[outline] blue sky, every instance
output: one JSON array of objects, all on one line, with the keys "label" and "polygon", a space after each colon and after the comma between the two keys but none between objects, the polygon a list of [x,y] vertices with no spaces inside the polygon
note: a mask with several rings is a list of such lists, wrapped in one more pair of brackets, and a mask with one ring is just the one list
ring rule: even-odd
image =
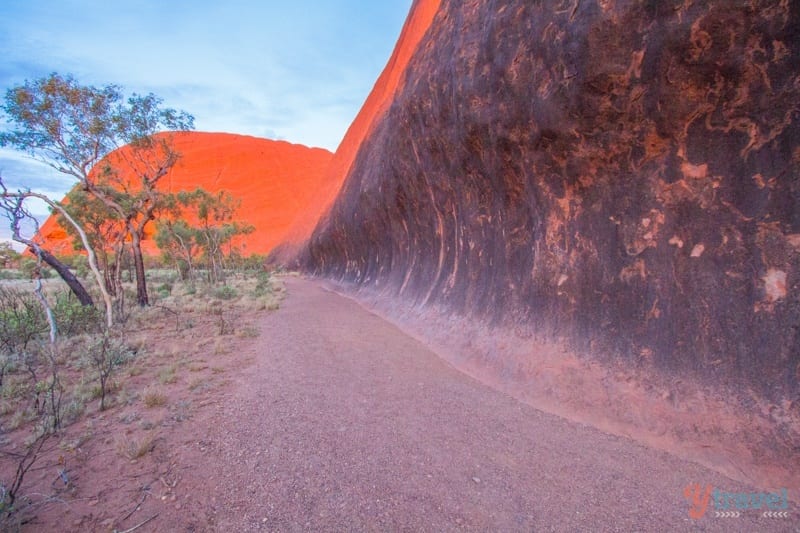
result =
[{"label": "blue sky", "polygon": [[[166,106],[182,109],[194,115],[196,130],[238,133],[288,141],[335,150],[391,54],[413,0],[251,0],[139,0],[122,3],[105,0],[1,0],[0,5],[0,88],[3,96],[8,88],[53,72],[73,75],[82,83],[96,85],[119,84],[128,92],[154,93],[164,98]],[[73,182],[47,171],[19,154],[0,148],[0,172],[8,183],[25,186],[60,197]],[[7,236],[6,224],[0,221],[0,239]]]}]

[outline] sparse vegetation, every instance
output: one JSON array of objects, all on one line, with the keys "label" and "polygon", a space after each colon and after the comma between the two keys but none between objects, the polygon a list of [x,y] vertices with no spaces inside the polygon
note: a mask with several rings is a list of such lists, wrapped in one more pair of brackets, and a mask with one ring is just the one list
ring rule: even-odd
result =
[{"label": "sparse vegetation", "polygon": [[124,364],[133,357],[133,352],[118,339],[106,332],[87,346],[86,355],[86,359],[92,369],[96,373],[99,384],[100,410],[105,410],[106,406],[106,396],[109,391],[109,381],[116,368]]},{"label": "sparse vegetation", "polygon": [[[53,451],[44,445],[50,439],[62,441],[52,448],[75,450],[95,433],[92,422],[106,418],[128,426],[141,418],[133,406],[168,407],[170,420],[142,422],[148,430],[189,419],[196,396],[217,386],[220,369],[197,363],[196,355],[231,353],[230,344],[258,334],[258,329],[242,317],[249,313],[277,308],[284,293],[263,267],[264,257],[243,255],[238,246],[253,227],[234,219],[241,201],[224,191],[212,193],[201,189],[166,194],[156,186],[181,157],[173,148],[173,131],[192,129],[192,117],[186,113],[161,107],[162,100],[152,94],[123,97],[119,86],[92,87],[79,84],[73,77],[55,74],[9,89],[0,108],[9,127],[0,134],[0,146],[16,148],[77,181],[63,204],[29,189],[10,190],[0,175],[0,211],[10,222],[13,240],[28,247],[34,254],[21,254],[0,243],[0,281],[0,305],[0,474],[0,530],[17,513],[25,475],[43,455]],[[76,244],[74,256],[56,258],[35,235],[39,224],[30,211],[30,201],[44,201]],[[118,440],[118,455],[135,460],[152,451],[156,433],[149,431],[141,437]],[[143,256],[142,242],[148,223],[156,220],[162,260]],[[88,426],[80,438],[66,437],[71,425],[84,421]],[[70,290],[45,280],[56,273]],[[181,401],[179,392],[192,391],[191,401]],[[58,472],[66,484],[65,469]],[[95,306],[102,300],[104,311]]]},{"label": "sparse vegetation", "polygon": [[167,396],[161,389],[151,386],[144,390],[142,397],[142,401],[147,408],[154,408],[166,405],[167,401]]},{"label": "sparse vegetation", "polygon": [[[30,496],[26,497],[25,473],[38,470],[35,464],[54,450],[74,449],[78,436],[68,430],[75,423],[89,424],[80,434],[82,442],[96,438],[89,422],[102,411],[110,412],[116,423],[148,430],[122,444],[109,443],[119,456],[131,460],[145,458],[154,447],[156,430],[190,419],[197,400],[224,383],[224,368],[208,364],[208,357],[231,353],[230,343],[257,336],[259,331],[245,316],[278,305],[284,293],[279,282],[264,273],[227,271],[225,285],[210,284],[204,280],[180,281],[172,271],[152,270],[152,279],[158,279],[158,298],[151,307],[133,309],[109,331],[103,326],[103,314],[94,307],[83,306],[55,280],[45,284],[44,293],[51,306],[59,335],[54,345],[49,342],[50,331],[45,311],[30,290],[30,282],[0,282],[0,461],[0,497],[0,530],[9,520],[20,521],[19,510],[30,508]],[[169,408],[161,420],[140,420],[144,411],[129,411],[137,406],[159,414],[158,408]]]},{"label": "sparse vegetation", "polygon": [[152,433],[147,433],[139,438],[127,436],[120,438],[116,441],[116,448],[118,453],[124,457],[131,460],[135,460],[140,458],[152,451],[155,445],[155,435]]}]

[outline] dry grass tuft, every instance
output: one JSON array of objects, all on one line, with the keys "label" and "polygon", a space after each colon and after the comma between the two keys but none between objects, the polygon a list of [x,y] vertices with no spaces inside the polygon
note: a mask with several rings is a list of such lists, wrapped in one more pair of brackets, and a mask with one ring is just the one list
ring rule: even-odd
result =
[{"label": "dry grass tuft", "polygon": [[251,325],[246,325],[237,331],[237,336],[241,338],[256,338],[260,336],[260,332],[259,329]]},{"label": "dry grass tuft", "polygon": [[196,392],[205,390],[209,388],[207,381],[201,377],[197,377],[190,382],[188,386],[189,390]]},{"label": "dry grass tuft", "polygon": [[176,382],[178,378],[176,374],[178,368],[174,365],[173,365],[159,372],[159,381],[163,384],[171,384]]},{"label": "dry grass tuft", "polygon": [[155,445],[155,435],[152,433],[147,433],[139,439],[125,437],[117,439],[116,444],[117,453],[131,460],[139,459],[151,451],[152,451]]},{"label": "dry grass tuft", "polygon": [[167,396],[160,389],[153,387],[148,387],[143,391],[142,400],[146,407],[151,408],[160,407],[166,405],[167,401]]}]

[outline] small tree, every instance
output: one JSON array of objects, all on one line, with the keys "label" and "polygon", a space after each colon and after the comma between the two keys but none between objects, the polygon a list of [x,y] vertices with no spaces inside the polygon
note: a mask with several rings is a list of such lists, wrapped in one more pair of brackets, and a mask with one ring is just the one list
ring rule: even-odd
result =
[{"label": "small tree", "polygon": [[132,357],[132,353],[129,348],[106,332],[93,344],[89,348],[87,354],[88,363],[92,366],[97,373],[100,389],[100,410],[105,410],[106,406],[105,402],[109,387],[109,381],[116,368],[122,365]]},{"label": "small tree", "polygon": [[161,106],[162,100],[152,94],[132,96],[124,100],[119,87],[111,85],[100,88],[80,85],[73,77],[55,74],[8,90],[2,108],[12,126],[11,130],[0,134],[0,146],[11,146],[26,152],[49,166],[76,179],[84,190],[98,199],[122,220],[130,237],[136,275],[138,304],[147,306],[148,300],[141,242],[146,225],[152,220],[160,204],[160,195],[156,189],[158,182],[178,160],[179,155],[173,148],[171,135],[158,132],[193,129],[193,117],[189,114]]},{"label": "small tree", "polygon": [[[96,253],[99,267],[103,270],[106,290],[117,299],[123,296],[122,285],[122,259],[125,248],[127,229],[117,213],[109,209],[103,202],[89,194],[85,190],[75,187],[67,195],[64,207],[83,228],[86,233],[90,243]],[[58,214],[57,221],[72,238],[78,236],[74,227],[66,221],[63,215]],[[82,247],[79,239],[73,238],[73,245],[77,251]]]},{"label": "small tree", "polygon": [[0,242],[0,269],[18,268],[21,257],[21,255],[13,249],[11,243],[7,242]]},{"label": "small tree", "polygon": [[162,253],[162,257],[165,262],[173,264],[181,280],[193,279],[195,260],[201,252],[196,239],[197,233],[195,228],[189,225],[186,221],[181,219],[175,220],[166,216],[164,219],[157,221],[157,231],[155,237],[156,244]]},{"label": "small tree", "polygon": [[[29,198],[37,198],[44,201],[56,211],[61,213],[75,228],[82,241],[87,249],[90,265],[96,277],[100,280],[100,274],[94,259],[94,253],[83,230],[61,206],[44,195],[27,191],[19,190],[15,192],[9,191],[4,184],[2,176],[0,176],[0,210],[9,221],[13,240],[27,246],[34,252],[36,256],[49,265],[58,273],[83,305],[92,306],[93,302],[91,296],[67,266],[46,250],[32,237],[26,237],[23,233],[21,224],[25,221],[32,221],[38,233],[38,223],[26,208],[25,203]],[[103,292],[109,314],[108,319],[108,325],[111,326],[110,305],[110,299],[107,294]]]},{"label": "small tree", "polygon": [[[185,261],[191,273],[199,255],[205,262],[209,273],[209,281],[216,282],[222,279],[227,257],[234,251],[234,242],[236,237],[248,234],[255,230],[252,226],[233,219],[242,201],[225,191],[211,193],[198,187],[193,191],[183,191],[176,194],[171,205],[171,215],[158,223],[156,242],[166,257]],[[196,220],[196,225],[190,225],[187,220]]]}]

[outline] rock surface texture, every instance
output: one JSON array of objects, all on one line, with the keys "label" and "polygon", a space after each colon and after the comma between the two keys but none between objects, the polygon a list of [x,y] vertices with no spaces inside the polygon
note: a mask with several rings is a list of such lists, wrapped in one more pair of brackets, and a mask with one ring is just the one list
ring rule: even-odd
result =
[{"label": "rock surface texture", "polygon": [[444,0],[404,71],[405,75],[387,111],[377,118],[362,143],[333,206],[315,230],[301,261],[318,274],[378,290],[416,305],[434,304],[447,311],[561,340],[582,354],[678,378],[683,376],[765,398],[795,415],[800,407],[800,15],[800,3],[774,0],[728,1],[604,1]]},{"label": "rock surface texture", "polygon": [[[461,370],[538,407],[697,460],[735,478],[768,487],[800,488],[800,141],[800,3],[777,0],[696,1],[604,1],[442,0],[406,65],[390,104],[374,115],[336,197],[297,258],[308,270],[338,282],[380,313],[415,333]],[[430,2],[416,1],[411,14],[430,8]]]}]

